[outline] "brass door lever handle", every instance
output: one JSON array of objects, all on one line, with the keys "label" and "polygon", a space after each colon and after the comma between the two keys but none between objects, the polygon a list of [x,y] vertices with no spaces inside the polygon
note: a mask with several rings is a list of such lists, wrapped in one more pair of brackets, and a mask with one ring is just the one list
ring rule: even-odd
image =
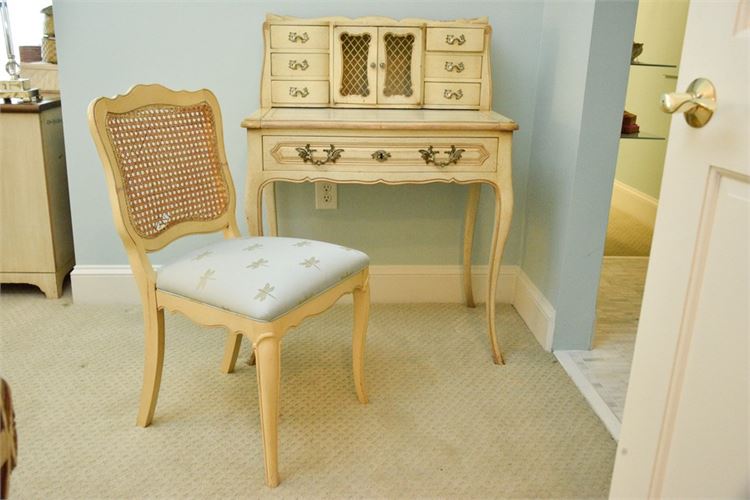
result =
[{"label": "brass door lever handle", "polygon": [[670,114],[679,111],[683,112],[687,123],[694,128],[701,128],[710,120],[716,108],[716,93],[714,85],[708,79],[698,78],[691,83],[685,93],[670,93],[662,94],[661,99],[661,109]]}]

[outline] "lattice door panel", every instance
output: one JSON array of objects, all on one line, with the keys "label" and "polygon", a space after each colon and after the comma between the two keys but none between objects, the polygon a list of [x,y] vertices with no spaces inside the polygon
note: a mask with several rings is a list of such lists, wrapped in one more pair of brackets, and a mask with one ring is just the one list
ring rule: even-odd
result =
[{"label": "lattice door panel", "polygon": [[422,72],[423,30],[418,27],[380,27],[378,33],[378,89],[377,104],[404,105],[412,106],[421,104],[422,91],[421,76]]},{"label": "lattice door panel", "polygon": [[368,73],[368,58],[372,41],[372,37],[369,33],[357,34],[344,33],[340,34],[341,53],[342,75],[339,93],[343,96],[349,96],[353,95],[365,97],[370,95],[371,91]]},{"label": "lattice door panel", "polygon": [[383,94],[388,97],[393,96],[403,96],[410,97],[413,93],[412,68],[412,56],[414,49],[415,36],[412,33],[400,35],[392,33],[387,33],[384,35],[385,57],[385,81],[383,89]]}]

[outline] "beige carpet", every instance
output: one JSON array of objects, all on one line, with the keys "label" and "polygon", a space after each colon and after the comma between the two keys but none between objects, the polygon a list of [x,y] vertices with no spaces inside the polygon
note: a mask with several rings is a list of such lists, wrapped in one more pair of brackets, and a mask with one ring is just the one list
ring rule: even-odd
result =
[{"label": "beige carpet", "polygon": [[650,253],[651,242],[653,235],[652,229],[627,213],[612,206],[610,210],[605,245],[604,256],[648,256]]},{"label": "beige carpet", "polygon": [[503,367],[492,365],[485,335],[484,310],[452,305],[373,305],[366,368],[371,404],[364,406],[356,401],[350,374],[350,306],[338,306],[288,335],[283,348],[282,413],[280,428],[280,467],[282,483],[275,491],[263,487],[255,370],[243,363],[232,376],[218,372],[224,337],[220,331],[196,327],[180,316],[168,316],[165,373],[154,425],[146,430],[134,427],[142,364],[140,307],[72,305],[69,298],[48,301],[32,288],[2,288],[0,362],[2,376],[10,382],[15,397],[20,449],[11,491],[16,498],[272,497],[466,497],[605,497],[608,491],[616,444],[551,354],[543,352],[511,306],[499,306],[498,323],[508,364]]}]

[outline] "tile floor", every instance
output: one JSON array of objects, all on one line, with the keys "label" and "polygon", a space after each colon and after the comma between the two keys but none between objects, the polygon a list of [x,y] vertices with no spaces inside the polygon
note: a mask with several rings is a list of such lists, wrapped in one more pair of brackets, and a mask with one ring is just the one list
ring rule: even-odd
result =
[{"label": "tile floor", "polygon": [[[589,351],[556,351],[558,358],[603,420],[611,422],[607,426],[616,438],[619,433],[619,424],[622,420],[625,398],[629,377],[648,261],[646,257],[605,257],[602,270],[597,306],[597,322],[593,348]],[[610,415],[602,415],[608,411]]]}]

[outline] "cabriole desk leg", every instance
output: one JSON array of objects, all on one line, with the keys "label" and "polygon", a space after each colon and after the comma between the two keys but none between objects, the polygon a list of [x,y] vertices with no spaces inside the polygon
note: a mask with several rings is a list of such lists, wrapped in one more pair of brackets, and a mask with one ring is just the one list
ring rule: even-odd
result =
[{"label": "cabriole desk leg", "polygon": [[263,236],[262,213],[262,199],[263,191],[259,182],[253,178],[251,170],[246,185],[245,212],[249,235],[252,236]]},{"label": "cabriole desk leg", "polygon": [[276,205],[276,182],[271,182],[264,187],[262,193],[265,204],[266,215],[266,219],[268,226],[269,236],[278,236],[277,216]]},{"label": "cabriole desk leg", "polygon": [[469,184],[468,198],[467,201],[464,226],[463,251],[463,275],[464,293],[467,307],[475,307],[472,284],[472,256],[474,232],[477,213],[480,195],[481,184],[477,183]]},{"label": "cabriole desk leg", "polygon": [[493,354],[493,359],[496,364],[505,364],[497,340],[495,320],[495,311],[496,307],[495,300],[500,263],[510,227],[512,216],[513,205],[512,186],[511,182],[505,182],[500,185],[493,185],[495,200],[494,222],[488,276],[489,282],[487,293],[486,309],[487,313],[489,336]]}]

